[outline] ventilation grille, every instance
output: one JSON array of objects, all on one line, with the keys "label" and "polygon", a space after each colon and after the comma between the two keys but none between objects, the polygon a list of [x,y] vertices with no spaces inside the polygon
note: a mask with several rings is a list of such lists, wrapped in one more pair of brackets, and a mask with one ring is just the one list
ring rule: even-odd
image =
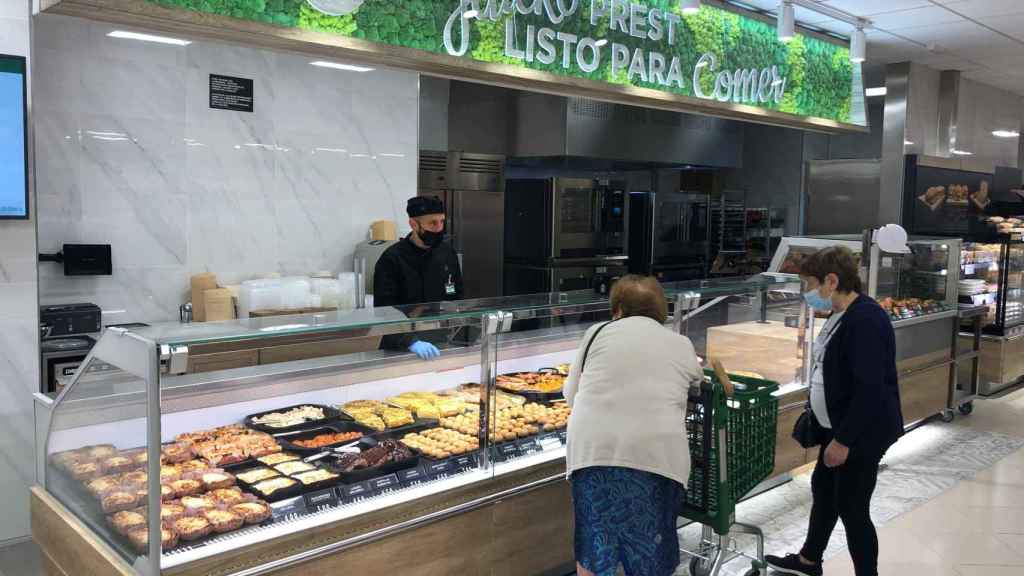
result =
[{"label": "ventilation grille", "polygon": [[463,156],[458,167],[459,174],[486,174],[501,175],[503,167],[503,160],[492,158],[481,158],[470,156]]},{"label": "ventilation grille", "polygon": [[419,161],[419,170],[433,172],[447,172],[448,159],[446,153],[426,152],[421,151]]}]

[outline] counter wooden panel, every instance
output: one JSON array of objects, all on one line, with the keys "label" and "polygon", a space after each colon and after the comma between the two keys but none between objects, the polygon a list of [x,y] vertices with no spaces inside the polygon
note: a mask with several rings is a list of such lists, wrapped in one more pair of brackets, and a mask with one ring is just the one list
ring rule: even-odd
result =
[{"label": "counter wooden panel", "polygon": [[[946,407],[949,384],[949,365],[944,365],[924,370],[900,377],[899,382],[904,423],[910,424],[939,413]],[[897,368],[901,374],[930,366],[949,358],[949,350],[943,350],[908,359],[898,363]]]},{"label": "counter wooden panel", "polygon": [[[1010,385],[1014,384],[1024,376],[1024,336],[1012,339],[998,338],[982,338],[980,353],[979,386],[981,394],[990,394],[995,393]],[[969,349],[973,344],[973,338],[961,337],[960,342],[961,349]],[[967,382],[970,376],[969,365],[965,365],[961,372],[960,377],[962,382]]]}]

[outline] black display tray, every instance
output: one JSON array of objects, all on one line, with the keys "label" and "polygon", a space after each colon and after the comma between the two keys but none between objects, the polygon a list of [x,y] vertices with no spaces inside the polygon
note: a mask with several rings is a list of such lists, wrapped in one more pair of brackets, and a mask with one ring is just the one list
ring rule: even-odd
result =
[{"label": "black display tray", "polygon": [[[245,417],[244,423],[247,427],[274,435],[304,430],[314,427],[318,427],[339,420],[341,416],[341,412],[334,408],[324,405],[308,403],[304,403],[270,410],[249,415]],[[305,406],[309,406],[323,409],[325,417],[324,419],[308,421],[301,424],[280,428],[271,427],[253,422],[253,419],[273,413],[281,413]]]},{"label": "black display tray", "polygon": [[355,422],[344,420],[340,420],[329,424],[302,431],[275,435],[275,438],[285,451],[308,455],[328,451],[333,448],[354,442],[359,439],[333,444],[317,448],[306,448],[293,443],[297,440],[309,440],[321,434],[351,432],[361,432],[364,438],[372,434],[376,433],[373,429]]},{"label": "black display tray", "polygon": [[[265,494],[253,487],[260,482],[251,484],[236,477],[238,485],[248,492],[268,502],[277,502],[302,495],[307,489],[300,481],[295,480],[295,485],[285,489],[279,490],[270,495]],[[240,470],[239,473],[260,468],[274,468],[260,464],[252,467],[246,470]],[[278,477],[291,478],[280,473]],[[310,490],[315,490],[316,488],[307,488]]]},{"label": "black display tray", "polygon": [[[564,399],[564,395],[563,391],[544,393],[546,392],[518,391],[502,387],[500,383],[495,386],[503,392],[520,396],[526,398],[527,402],[542,403],[546,403],[558,400]],[[546,368],[535,371],[522,371],[503,374],[501,376],[517,377],[523,374],[534,373],[542,373],[561,374],[554,368]]]},{"label": "black display tray", "polygon": [[[418,466],[420,459],[415,450],[410,449],[413,454],[411,458],[397,462],[389,462],[377,467],[344,472],[332,466],[338,460],[336,455],[327,456],[316,462],[326,469],[339,474],[341,483],[346,484],[353,484]],[[363,451],[376,446],[378,442],[373,438],[364,438],[358,446]]]}]

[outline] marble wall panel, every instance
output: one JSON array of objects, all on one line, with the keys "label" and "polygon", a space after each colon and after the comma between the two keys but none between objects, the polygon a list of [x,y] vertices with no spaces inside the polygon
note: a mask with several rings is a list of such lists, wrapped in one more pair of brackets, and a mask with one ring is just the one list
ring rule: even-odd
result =
[{"label": "marble wall panel", "polygon": [[[41,114],[36,123],[40,136],[36,147],[40,169],[40,248],[54,252],[64,243],[111,243],[115,272],[111,278],[64,278],[56,266],[41,269],[41,302],[95,302],[105,309],[106,322],[174,320],[187,296],[189,275],[209,270],[227,285],[274,272],[283,275],[350,270],[355,245],[365,238],[370,221],[395,218],[404,228],[404,204],[416,191],[418,76],[412,73],[379,69],[363,73],[314,67],[309,56],[198,40],[184,47],[109,38],[113,25],[45,14],[38,17],[35,47],[39,57],[33,81]],[[208,82],[211,73],[254,79],[254,113],[209,109]]]}]

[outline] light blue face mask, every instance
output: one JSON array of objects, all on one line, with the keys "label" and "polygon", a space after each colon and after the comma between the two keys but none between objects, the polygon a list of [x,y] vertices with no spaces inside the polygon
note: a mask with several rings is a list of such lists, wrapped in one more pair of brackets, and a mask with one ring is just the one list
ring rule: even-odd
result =
[{"label": "light blue face mask", "polygon": [[825,298],[820,295],[820,288],[803,293],[803,297],[810,307],[815,310],[824,312],[831,311],[833,308],[831,298]]}]

